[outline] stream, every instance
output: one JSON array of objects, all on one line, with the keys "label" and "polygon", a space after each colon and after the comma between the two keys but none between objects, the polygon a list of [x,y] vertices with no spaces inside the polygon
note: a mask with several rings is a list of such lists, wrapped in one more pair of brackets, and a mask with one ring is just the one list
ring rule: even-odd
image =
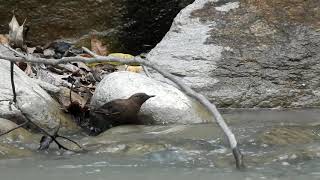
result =
[{"label": "stream", "polygon": [[48,152],[42,152],[36,153],[31,157],[22,158],[4,159],[0,161],[0,169],[1,179],[20,179],[29,180],[44,179],[49,180],[54,179],[83,180],[90,179],[94,180],[107,179],[149,179],[160,180],[165,178],[170,179],[180,179],[189,180],[198,178],[203,179],[264,179],[277,179],[281,180],[290,179],[320,179],[320,163],[319,159],[320,153],[319,139],[320,128],[319,124],[320,110],[313,109],[297,110],[243,110],[222,110],[223,115],[240,142],[240,148],[245,156],[246,170],[238,171],[235,167],[233,157],[219,128],[216,124],[179,125],[159,126],[128,126],[112,128],[99,137],[92,137],[98,141],[107,141],[108,138],[112,140],[111,144],[99,148],[87,153],[76,154],[63,152],[53,148]]}]

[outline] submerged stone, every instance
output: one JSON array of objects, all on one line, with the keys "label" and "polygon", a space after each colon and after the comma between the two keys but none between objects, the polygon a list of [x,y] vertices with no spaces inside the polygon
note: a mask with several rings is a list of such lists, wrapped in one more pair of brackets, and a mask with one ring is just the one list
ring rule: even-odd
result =
[{"label": "submerged stone", "polygon": [[[0,137],[0,140],[10,142],[16,142],[29,143],[33,143],[37,141],[36,136],[35,136],[31,133],[25,129],[21,127],[21,128],[15,130],[5,135]],[[16,127],[18,125],[13,122],[5,119],[0,118],[0,133],[3,133],[8,131]]]},{"label": "submerged stone", "polygon": [[283,145],[302,144],[307,144],[320,139],[319,137],[312,128],[296,127],[279,127],[277,128],[273,128],[264,132],[259,138],[262,143],[272,145]]},{"label": "submerged stone", "polygon": [[[185,154],[186,156],[191,155],[198,154],[201,152],[207,152],[221,148],[222,147],[213,144],[203,139],[219,138],[220,134],[218,133],[209,133],[217,127],[211,125],[197,124],[192,125],[173,125],[161,126],[157,125],[153,126],[120,126],[112,128],[101,134],[95,137],[86,137],[81,140],[81,144],[84,144],[85,148],[90,150],[90,152],[95,154],[108,153],[116,155],[124,155],[130,157],[137,157],[146,156],[150,157],[158,156],[158,153],[162,154],[172,151],[176,151]],[[205,132],[201,131],[199,130],[204,130]]]}]

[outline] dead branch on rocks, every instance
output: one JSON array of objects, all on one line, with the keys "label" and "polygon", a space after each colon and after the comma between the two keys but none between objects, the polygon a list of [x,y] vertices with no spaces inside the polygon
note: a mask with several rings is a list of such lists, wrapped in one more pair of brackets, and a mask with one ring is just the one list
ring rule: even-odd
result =
[{"label": "dead branch on rocks", "polygon": [[158,65],[149,61],[138,56],[134,57],[130,59],[126,59],[115,57],[111,55],[107,56],[101,56],[94,53],[87,48],[83,47],[84,51],[93,56],[92,58],[80,57],[81,56],[71,57],[64,57],[60,59],[54,59],[36,58],[29,54],[23,54],[19,53],[17,57],[11,57],[0,54],[0,59],[7,60],[13,62],[26,62],[46,64],[53,65],[66,63],[71,62],[82,62],[86,63],[101,62],[117,62],[130,65],[133,64],[140,64],[151,68],[155,70],[163,76],[168,79],[175,83],[179,88],[189,96],[195,99],[205,106],[213,116],[227,137],[235,159],[237,168],[244,168],[243,156],[238,146],[235,136],[225,122],[222,116],[214,104],[213,104],[206,98],[202,95],[196,92],[186,85],[178,78],[168,72]]},{"label": "dead branch on rocks", "polygon": [[[60,122],[58,127],[54,133],[55,134],[51,135],[43,130],[42,128],[42,130],[46,135],[41,137],[40,143],[40,147],[37,149],[42,150],[47,150],[52,142],[55,142],[58,146],[59,149],[63,149],[68,151],[77,152],[83,152],[85,151],[82,146],[77,143],[76,141],[72,140],[71,139],[64,136],[59,135],[58,133],[61,126],[61,122]],[[58,141],[57,142],[57,138],[61,138],[67,140],[71,142],[77,146],[82,150],[80,151],[78,151],[72,150],[64,146]],[[41,129],[41,128],[34,123],[32,122],[35,126]]]}]

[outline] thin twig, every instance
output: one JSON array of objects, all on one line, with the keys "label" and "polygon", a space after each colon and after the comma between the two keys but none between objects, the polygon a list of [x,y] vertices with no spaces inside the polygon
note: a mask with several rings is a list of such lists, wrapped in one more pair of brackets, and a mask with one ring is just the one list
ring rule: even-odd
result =
[{"label": "thin twig", "polygon": [[6,135],[7,134],[17,129],[22,127],[28,123],[29,123],[29,120],[26,120],[26,121],[19,125],[5,132],[0,134],[0,136]]},{"label": "thin twig", "polygon": [[26,58],[27,56],[20,52],[14,49],[8,45],[4,44],[6,45],[2,45],[5,47],[9,50],[13,52],[18,56]]},{"label": "thin twig", "polygon": [[142,67],[146,76],[151,78],[151,76],[147,68],[145,67],[147,66],[142,65]]},{"label": "thin twig", "polygon": [[[48,143],[44,145],[45,149],[49,147],[52,142],[55,142],[58,146],[59,149],[62,149],[74,152],[82,152],[86,151],[82,146],[75,141],[71,139],[64,136],[62,136],[58,134],[61,126],[61,120],[60,119],[59,124],[58,128],[55,131],[53,135],[51,135],[47,133],[47,136],[44,136],[44,138],[49,138],[47,142]],[[73,143],[79,147],[82,151],[73,150],[68,148],[64,146],[56,140],[58,139],[56,138],[60,138],[65,139]],[[38,149],[43,149],[42,146],[43,144],[41,143],[44,143],[40,141],[40,148]]]},{"label": "thin twig", "polygon": [[13,98],[13,102],[16,103],[16,97],[17,97],[15,88],[14,77],[14,62],[10,62],[10,72],[11,82],[12,88]]},{"label": "thin twig", "polygon": [[[13,102],[16,103],[16,92],[14,80],[14,63],[12,60],[10,63],[10,71],[11,81],[13,96]],[[17,55],[21,57],[25,57],[25,55],[19,52],[12,48],[8,45],[2,45],[5,47],[16,54]]]},{"label": "thin twig", "polygon": [[55,135],[52,135],[46,131],[38,125],[35,123],[31,121],[28,121],[35,126],[37,128],[43,133],[47,136],[51,138],[52,138],[53,141],[58,145],[59,149],[63,149],[69,151],[74,151],[64,146],[60,143],[58,142],[54,136]]}]

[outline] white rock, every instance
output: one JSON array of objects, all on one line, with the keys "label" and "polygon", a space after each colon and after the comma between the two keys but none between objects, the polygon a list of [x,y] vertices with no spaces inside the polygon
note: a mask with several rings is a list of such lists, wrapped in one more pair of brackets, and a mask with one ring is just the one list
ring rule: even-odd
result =
[{"label": "white rock", "polygon": [[174,86],[155,80],[140,74],[129,72],[116,72],[108,75],[99,83],[91,100],[91,107],[99,107],[105,103],[118,98],[127,98],[135,93],[143,92],[149,95],[156,95],[156,96],[146,101],[142,106],[140,113],[140,118],[147,118],[148,123],[150,121],[155,124],[180,123],[184,124],[193,123],[199,123],[211,121],[213,119],[206,110],[206,109],[197,102],[192,100]]}]

